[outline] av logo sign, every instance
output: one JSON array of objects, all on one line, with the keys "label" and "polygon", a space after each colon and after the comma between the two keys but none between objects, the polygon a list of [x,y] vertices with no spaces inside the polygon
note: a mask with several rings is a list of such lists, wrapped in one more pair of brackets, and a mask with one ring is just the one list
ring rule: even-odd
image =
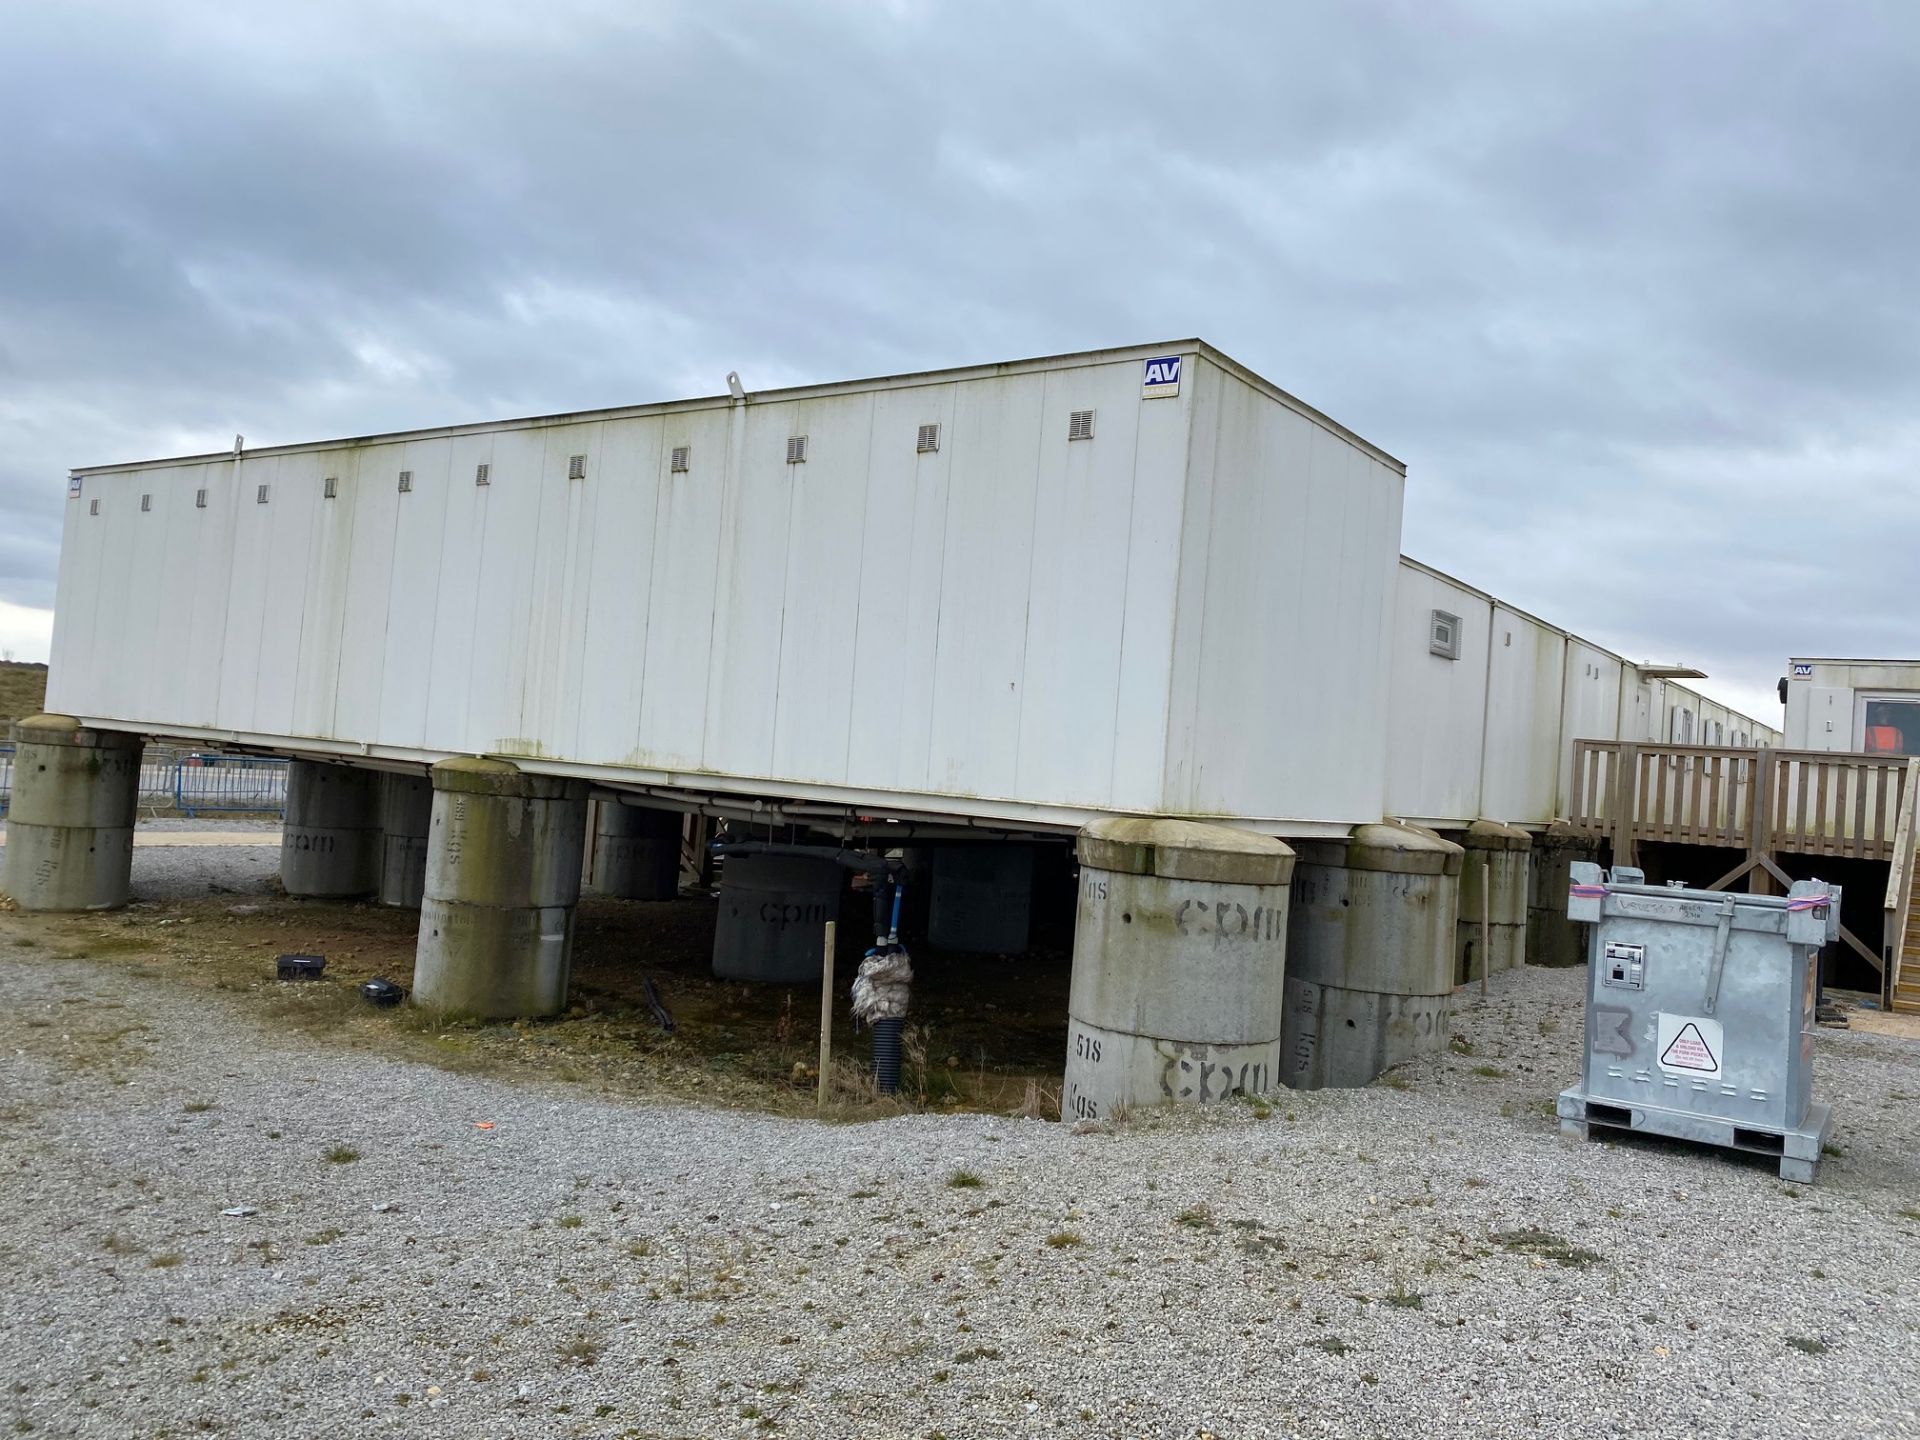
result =
[{"label": "av logo sign", "polygon": [[1144,363],[1142,391],[1143,398],[1177,396],[1179,392],[1183,357],[1178,354],[1148,359]]}]

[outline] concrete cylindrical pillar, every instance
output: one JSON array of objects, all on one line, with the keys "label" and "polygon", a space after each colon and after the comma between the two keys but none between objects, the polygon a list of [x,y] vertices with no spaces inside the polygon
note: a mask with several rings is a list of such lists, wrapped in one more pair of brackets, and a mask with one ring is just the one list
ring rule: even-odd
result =
[{"label": "concrete cylindrical pillar", "polygon": [[382,857],[381,806],[383,776],[379,772],[346,765],[295,759],[290,763],[282,844],[281,879],[287,894],[298,897],[345,898],[371,894],[379,888]]},{"label": "concrete cylindrical pillar", "polygon": [[995,954],[1020,954],[1028,948],[1034,865],[1033,847],[1025,844],[984,843],[941,846],[932,850],[931,887],[928,938],[934,947],[956,951]]},{"label": "concrete cylindrical pillar", "polygon": [[713,972],[720,978],[766,983],[799,983],[819,980],[824,966],[824,923],[837,918],[843,878],[841,867],[829,857],[795,854],[738,854],[727,856],[722,873],[713,955]]},{"label": "concrete cylindrical pillar", "polygon": [[1585,926],[1568,918],[1567,903],[1573,862],[1598,862],[1601,847],[1599,838],[1579,832],[1562,822],[1557,822],[1535,840],[1529,859],[1529,892],[1525,941],[1525,960],[1534,965],[1564,967],[1585,963],[1587,956]]},{"label": "concrete cylindrical pillar", "polygon": [[1448,1032],[1462,848],[1418,827],[1390,823],[1357,827],[1346,841],[1298,841],[1289,933],[1285,1041],[1280,1077],[1295,1089],[1363,1087],[1391,1066],[1441,1047]]},{"label": "concrete cylindrical pillar", "polygon": [[552,1016],[566,1007],[574,912],[580,889],[587,788],[584,782],[528,774],[508,762],[459,757],[432,768],[433,805],[414,981],[415,1004],[481,1019]]},{"label": "concrete cylindrical pillar", "polygon": [[1481,819],[1468,827],[1464,841],[1466,852],[1461,874],[1455,979],[1460,984],[1481,974],[1481,883],[1489,880],[1487,973],[1495,973],[1524,963],[1531,837],[1521,828]]},{"label": "concrete cylindrical pillar", "polygon": [[1292,848],[1272,837],[1175,819],[1111,818],[1091,822],[1077,837],[1081,871],[1070,996],[1063,1119],[1098,1118],[1119,1107],[1141,1104],[1212,1102],[1273,1089],[1279,1078]]},{"label": "concrete cylindrical pillar", "polygon": [[679,894],[683,816],[680,812],[624,804],[603,798],[597,803],[591,881],[596,892],[618,898],[649,901],[672,900]]},{"label": "concrete cylindrical pillar", "polygon": [[434,789],[428,777],[390,773],[384,777],[381,811],[382,859],[378,896],[382,904],[400,908],[419,908],[422,904]]},{"label": "concrete cylindrical pillar", "polygon": [[130,899],[132,834],[137,807],[142,739],[139,735],[85,728],[71,716],[43,714],[18,721],[13,728],[15,751],[5,859],[5,889],[23,911],[103,910],[121,907]]}]

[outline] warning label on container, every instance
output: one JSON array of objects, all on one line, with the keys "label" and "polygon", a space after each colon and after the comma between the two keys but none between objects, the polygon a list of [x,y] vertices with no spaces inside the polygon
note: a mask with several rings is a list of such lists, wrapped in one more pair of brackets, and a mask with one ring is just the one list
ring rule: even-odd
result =
[{"label": "warning label on container", "polygon": [[1656,1051],[1661,1069],[1695,1075],[1718,1075],[1722,1068],[1724,1034],[1721,1023],[1710,1018],[1679,1015],[1662,1012],[1659,1017]]}]

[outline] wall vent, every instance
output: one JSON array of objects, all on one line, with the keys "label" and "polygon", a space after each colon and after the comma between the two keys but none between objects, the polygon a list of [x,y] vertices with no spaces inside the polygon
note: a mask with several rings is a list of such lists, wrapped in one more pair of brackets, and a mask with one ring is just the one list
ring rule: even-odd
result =
[{"label": "wall vent", "polygon": [[476,486],[486,486],[490,484],[490,463],[483,462],[476,465],[475,482]]},{"label": "wall vent", "polygon": [[269,503],[270,486],[262,484],[257,487],[256,498],[256,503],[263,505]]},{"label": "wall vent", "polygon": [[411,492],[413,488],[413,473],[409,470],[401,470],[398,476],[398,492],[403,493]]},{"label": "wall vent", "polygon": [[1431,612],[1429,648],[1431,654],[1450,660],[1458,660],[1460,656],[1460,616],[1436,609]]},{"label": "wall vent", "polygon": [[202,488],[196,491],[196,497],[195,502],[196,508],[202,509],[207,508],[208,492],[206,489]]},{"label": "wall vent", "polygon": [[142,493],[140,509],[144,513],[150,512],[152,508],[151,502],[152,498],[151,493]]},{"label": "wall vent", "polygon": [[794,435],[787,438],[786,463],[790,465],[803,464],[807,462],[808,440],[807,435]]},{"label": "wall vent", "polygon": [[90,516],[97,516],[100,512],[100,502],[98,498],[90,500],[89,511]]},{"label": "wall vent", "polygon": [[338,489],[338,477],[328,476],[323,479],[323,498],[331,500],[337,497]]},{"label": "wall vent", "polygon": [[672,446],[670,462],[670,473],[688,473],[690,466],[690,446]]},{"label": "wall vent", "polygon": [[919,425],[916,449],[918,453],[933,453],[939,451],[940,437],[940,426],[936,423]]},{"label": "wall vent", "polygon": [[1068,440],[1073,441],[1093,438],[1095,412],[1091,410],[1077,410],[1070,413]]},{"label": "wall vent", "polygon": [[568,478],[572,480],[584,479],[586,475],[586,454],[577,454],[569,457]]}]

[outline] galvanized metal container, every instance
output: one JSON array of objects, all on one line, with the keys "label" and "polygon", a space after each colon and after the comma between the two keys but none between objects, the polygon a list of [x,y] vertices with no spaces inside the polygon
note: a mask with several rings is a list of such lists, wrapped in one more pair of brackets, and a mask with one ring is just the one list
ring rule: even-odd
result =
[{"label": "galvanized metal container", "polygon": [[1604,880],[1600,866],[1582,862],[1573,864],[1568,916],[1588,923],[1589,984],[1583,1077],[1558,1097],[1562,1132],[1585,1136],[1593,1126],[1638,1130],[1777,1157],[1782,1179],[1811,1183],[1831,1121],[1829,1107],[1811,1099],[1818,952],[1838,935],[1841,889],[1818,881],[1798,881],[1784,897],[1647,886],[1640,870],[1617,866]]}]

